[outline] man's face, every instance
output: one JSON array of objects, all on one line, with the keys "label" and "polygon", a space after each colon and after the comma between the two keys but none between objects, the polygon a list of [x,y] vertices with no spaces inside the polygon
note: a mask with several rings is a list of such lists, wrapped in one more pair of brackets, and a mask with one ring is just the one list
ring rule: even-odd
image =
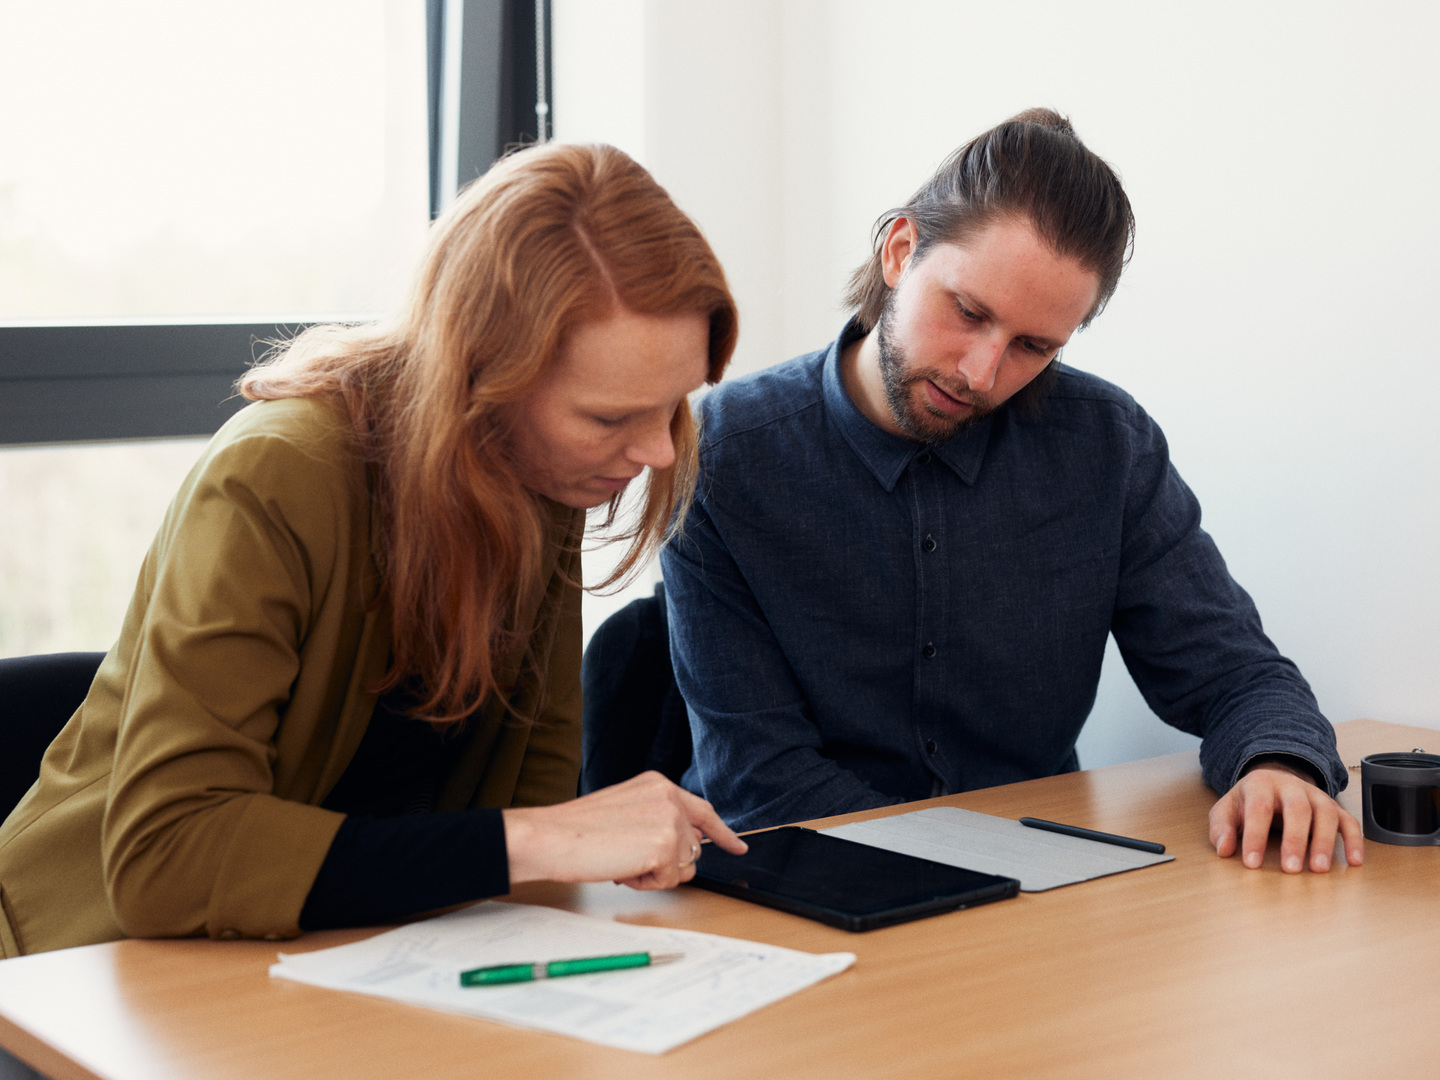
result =
[{"label": "man's face", "polygon": [[1099,277],[1072,258],[1056,255],[1026,220],[1002,217],[962,243],[939,243],[917,260],[913,229],[903,219],[893,226],[885,241],[884,270],[892,289],[876,327],[880,367],[887,398],[897,426],[912,438],[929,443],[945,441],[1004,403],[1041,373],[1095,305],[1099,289]]}]

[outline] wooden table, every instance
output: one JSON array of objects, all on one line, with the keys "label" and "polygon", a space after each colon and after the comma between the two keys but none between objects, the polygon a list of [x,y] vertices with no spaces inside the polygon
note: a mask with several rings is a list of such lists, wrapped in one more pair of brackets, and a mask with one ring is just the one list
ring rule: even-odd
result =
[{"label": "wooden table", "polygon": [[[905,807],[948,804],[1014,818],[1025,813],[1165,842],[1175,862],[858,936],[697,889],[647,895],[613,886],[542,886],[518,890],[514,898],[626,921],[702,930],[818,952],[854,951],[854,968],[658,1058],[266,977],[277,946],[261,942],[123,941],[0,962],[0,1045],[56,1079],[487,1077],[543,1078],[880,1077],[1413,1077],[1440,1075],[1440,849],[1368,844],[1365,866],[1291,876],[1278,872],[1274,843],[1263,873],[1217,858],[1207,844],[1206,813],[1213,800],[1192,752],[938,799]],[[1359,816],[1361,755],[1440,744],[1440,732],[1363,720],[1337,725],[1342,758],[1355,769],[1341,802]],[[370,931],[316,933],[284,946],[293,952],[334,945]]]}]

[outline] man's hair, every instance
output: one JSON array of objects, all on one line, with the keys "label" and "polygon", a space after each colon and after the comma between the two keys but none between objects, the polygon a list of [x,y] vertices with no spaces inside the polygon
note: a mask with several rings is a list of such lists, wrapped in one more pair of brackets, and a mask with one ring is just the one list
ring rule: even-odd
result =
[{"label": "man's hair", "polygon": [[[370,467],[377,508],[379,563],[392,614],[392,665],[377,690],[382,692],[416,675],[427,693],[416,712],[437,722],[459,719],[501,686],[501,664],[523,632],[518,613],[541,568],[549,520],[543,501],[529,487],[528,463],[513,460],[509,437],[514,405],[534,391],[575,326],[625,310],[644,315],[704,315],[709,323],[707,382],[718,382],[735,347],[738,315],[720,264],[699,230],[642,166],[612,146],[545,144],[511,154],[466,188],[434,225],[408,304],[393,318],[359,326],[314,326],[239,379],[239,391],[252,400],[333,395],[343,401]],[[635,521],[617,535],[631,544],[607,585],[642,565],[685,513],[697,476],[697,435],[688,404],[681,403],[669,425],[676,456],[672,466],[651,470]],[[607,524],[613,523],[620,499],[611,499]]]},{"label": "man's hair", "polygon": [[874,225],[872,257],[852,274],[845,300],[866,333],[875,327],[891,290],[882,277],[881,250],[886,233],[899,217],[910,220],[919,237],[914,259],[922,258],[934,243],[960,243],[1000,218],[1020,218],[1029,222],[1056,254],[1072,258],[1099,277],[1098,301],[1083,321],[1088,325],[1114,293],[1133,246],[1135,223],[1130,204],[1115,170],[1083,144],[1067,119],[1051,109],[1031,108],[1011,118],[956,149],[906,204],[886,212]]}]

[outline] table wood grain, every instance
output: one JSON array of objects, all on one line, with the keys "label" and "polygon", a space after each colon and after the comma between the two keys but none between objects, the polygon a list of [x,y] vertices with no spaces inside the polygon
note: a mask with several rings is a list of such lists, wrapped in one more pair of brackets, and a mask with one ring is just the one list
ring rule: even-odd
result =
[{"label": "table wood grain", "polygon": [[[610,885],[524,887],[511,898],[624,921],[706,931],[817,952],[854,951],[854,968],[661,1056],[638,1054],[267,977],[278,948],[264,942],[122,941],[0,962],[0,1044],[57,1080],[122,1080],[409,1077],[621,1078],[982,1076],[987,1077],[1289,1077],[1426,1076],[1440,1074],[1433,1034],[1440,1016],[1440,849],[1367,844],[1365,865],[1320,875],[1279,873],[1273,848],[1262,872],[1216,857],[1207,842],[1206,813],[1213,800],[1191,752],[815,822],[825,824],[946,803],[1011,818],[1027,814],[1164,842],[1175,862],[860,935],[699,890],[644,894]],[[1440,743],[1440,732],[1358,719],[1337,726],[1342,756],[1355,770],[1342,802],[1359,816],[1361,755]],[[375,931],[314,933],[283,947],[295,953],[357,939]]]}]

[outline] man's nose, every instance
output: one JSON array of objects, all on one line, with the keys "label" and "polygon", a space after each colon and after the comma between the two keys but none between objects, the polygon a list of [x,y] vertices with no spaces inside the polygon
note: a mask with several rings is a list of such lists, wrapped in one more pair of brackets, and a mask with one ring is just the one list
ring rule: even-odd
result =
[{"label": "man's nose", "polygon": [[958,373],[965,379],[970,390],[980,393],[987,393],[993,388],[997,372],[1009,342],[1000,335],[991,334],[972,344],[957,365]]}]

